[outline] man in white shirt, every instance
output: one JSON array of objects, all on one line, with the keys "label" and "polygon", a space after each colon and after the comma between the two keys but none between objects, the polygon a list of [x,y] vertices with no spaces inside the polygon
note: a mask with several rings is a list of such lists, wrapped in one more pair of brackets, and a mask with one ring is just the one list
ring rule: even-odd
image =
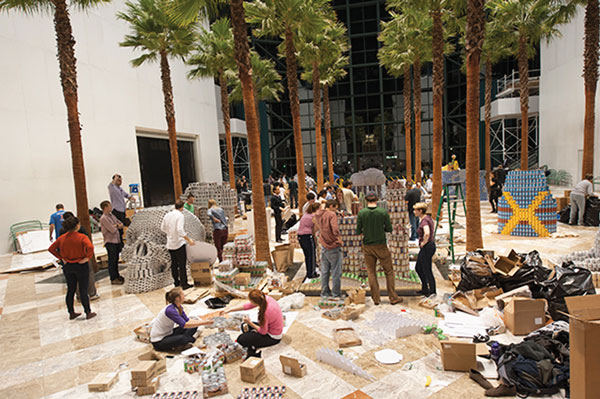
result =
[{"label": "man in white shirt", "polygon": [[184,206],[184,202],[178,199],[175,204],[175,209],[164,216],[161,225],[161,229],[167,236],[167,242],[166,246],[170,254],[172,263],[171,270],[175,286],[180,286],[185,290],[192,286],[188,284],[186,268],[186,242],[190,245],[196,244],[187,234],[184,229],[184,218],[183,214]]},{"label": "man in white shirt", "polygon": [[584,179],[577,184],[574,189],[570,194],[570,203],[571,207],[570,214],[570,224],[573,225],[575,224],[575,219],[578,215],[578,222],[580,226],[584,226],[584,218],[586,202],[587,197],[593,195],[593,187],[592,183],[593,179],[593,174],[587,174]]},{"label": "man in white shirt", "polygon": [[351,215],[352,215],[352,204],[353,202],[358,200],[358,198],[351,189],[353,183],[349,180],[347,180],[343,182],[343,186],[342,190],[343,194],[343,199],[345,204],[346,212]]}]

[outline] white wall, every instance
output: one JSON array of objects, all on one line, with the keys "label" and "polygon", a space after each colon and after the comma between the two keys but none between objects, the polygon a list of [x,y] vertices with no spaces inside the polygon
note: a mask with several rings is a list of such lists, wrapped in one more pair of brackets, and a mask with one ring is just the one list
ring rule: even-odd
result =
[{"label": "white wall", "polygon": [[[576,17],[567,25],[561,27],[562,37],[554,39],[550,44],[542,43],[541,48],[540,127],[540,165],[546,164],[553,169],[562,169],[567,171],[572,175],[574,183],[580,180],[581,174],[581,153],[583,149],[584,105],[583,56],[584,40],[584,13],[581,7]],[[599,98],[600,94],[597,91],[596,104],[596,110],[594,168],[594,176],[600,175],[600,105]]]},{"label": "white wall", "polygon": [[[54,29],[51,16],[26,16],[18,12],[0,13],[0,119],[2,132],[0,136],[0,187],[0,254],[10,250],[9,225],[34,218],[47,223],[55,204],[62,201],[68,209],[75,209],[75,203],[65,107],[60,86]],[[123,175],[125,188],[129,183],[141,182],[136,140],[136,129],[159,131],[167,138],[159,67],[157,63],[133,69],[128,61],[136,56],[132,50],[118,45],[128,31],[126,24],[116,19],[116,13],[124,8],[124,0],[115,0],[87,13],[72,10],[71,19],[76,45],[81,123],[89,203],[91,208],[107,197],[107,185],[113,172]],[[171,60],[177,131],[189,135],[196,141],[198,181],[222,181],[221,175],[215,93],[212,79],[191,82],[186,79],[186,67],[178,60]]]}]

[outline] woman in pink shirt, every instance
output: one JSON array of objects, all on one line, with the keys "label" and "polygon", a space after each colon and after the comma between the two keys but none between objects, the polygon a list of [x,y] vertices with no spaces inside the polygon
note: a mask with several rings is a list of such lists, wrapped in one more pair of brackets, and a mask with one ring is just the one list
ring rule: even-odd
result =
[{"label": "woman in pink shirt", "polygon": [[248,356],[261,357],[261,353],[256,349],[272,346],[277,344],[281,341],[284,325],[282,312],[276,300],[269,296],[265,296],[262,291],[255,289],[248,294],[249,302],[244,304],[232,307],[223,311],[226,313],[250,309],[259,306],[258,318],[259,320],[258,324],[251,321],[246,315],[242,329],[243,333],[237,338],[237,342],[248,350]]},{"label": "woman in pink shirt", "polygon": [[304,254],[306,267],[306,275],[305,279],[310,279],[320,277],[315,271],[315,248],[314,239],[316,230],[316,226],[314,218],[315,216],[315,212],[320,209],[320,203],[314,203],[309,205],[305,213],[300,220],[300,224],[297,232],[300,245]]}]

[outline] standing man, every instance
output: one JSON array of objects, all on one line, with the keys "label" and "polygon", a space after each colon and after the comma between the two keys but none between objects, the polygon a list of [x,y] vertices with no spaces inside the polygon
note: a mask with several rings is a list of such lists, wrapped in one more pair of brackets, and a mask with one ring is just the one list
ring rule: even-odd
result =
[{"label": "standing man", "polygon": [[[417,240],[418,218],[414,215],[413,208],[416,203],[420,202],[421,196],[421,190],[414,184],[411,189],[406,192],[405,197],[408,207],[409,218],[411,226],[411,232],[409,240],[413,241]],[[437,206],[435,203],[433,206]]]},{"label": "standing man", "polygon": [[[131,197],[129,193],[125,192],[121,187],[122,183],[122,177],[118,174],[114,174],[111,182],[108,186],[109,195],[112,208],[112,212],[123,225],[127,225],[130,224],[126,222],[126,215],[125,213],[126,209],[125,198],[129,199]],[[123,228],[120,228],[119,231],[121,242],[123,242]]]},{"label": "standing man", "polygon": [[187,234],[184,229],[184,218],[183,214],[184,204],[182,200],[177,200],[175,204],[175,209],[166,214],[163,219],[161,225],[161,229],[167,236],[167,242],[166,246],[170,254],[172,263],[171,268],[173,278],[175,286],[181,286],[184,291],[192,286],[188,285],[186,267],[186,242],[190,245],[196,244]]},{"label": "standing man", "polygon": [[283,226],[282,211],[284,207],[284,203],[280,196],[280,190],[281,190],[279,186],[275,186],[274,189],[273,194],[270,199],[270,206],[273,212],[275,219],[275,230],[276,242],[279,243],[283,242],[281,236]]},{"label": "standing man", "polygon": [[265,207],[269,206],[270,204],[270,200],[272,193],[272,188],[271,184],[267,181],[265,181],[263,185],[264,196],[265,200]]},{"label": "standing man", "polygon": [[186,202],[184,205],[184,209],[188,210],[190,212],[195,215],[195,211],[194,204],[195,197],[191,194],[189,194],[187,198]]},{"label": "standing man", "polygon": [[[316,215],[317,226],[320,232],[319,237],[319,241],[322,247],[321,252],[321,298],[327,298],[342,299],[341,286],[342,262],[342,241],[339,229],[337,210],[339,206],[337,200],[330,200],[326,202],[326,208],[318,211]],[[332,290],[329,286],[329,281],[330,275],[332,280]]]},{"label": "standing man", "polygon": [[378,198],[376,194],[372,192],[366,195],[367,207],[358,212],[357,223],[357,234],[363,234],[363,251],[367,268],[369,284],[373,300],[376,306],[380,304],[379,284],[377,279],[376,266],[378,260],[383,269],[386,277],[386,283],[389,300],[392,305],[402,302],[402,298],[399,298],[395,290],[395,279],[391,255],[387,245],[386,237],[386,233],[391,233],[393,230],[390,217],[386,210],[377,206]]},{"label": "standing man", "polygon": [[211,219],[213,227],[213,240],[218,253],[218,258],[221,263],[223,260],[222,255],[224,246],[227,242],[229,233],[228,232],[228,222],[227,218],[223,209],[217,205],[217,203],[213,198],[208,201],[208,208],[207,214]]},{"label": "standing man", "polygon": [[578,183],[570,194],[571,211],[570,212],[570,225],[575,225],[575,219],[578,215],[578,224],[583,227],[584,223],[584,217],[587,198],[593,195],[593,187],[592,183],[593,179],[593,174],[586,174],[584,179]]},{"label": "standing man", "polygon": [[326,189],[327,190],[325,200],[327,200],[327,201],[335,199],[335,193],[334,186],[332,185],[328,185]]},{"label": "standing man", "polygon": [[347,212],[351,215],[352,215],[352,203],[357,200],[358,200],[358,198],[351,189],[352,187],[352,183],[349,179],[343,182],[342,194],[343,192],[343,199],[346,209]]},{"label": "standing man", "polygon": [[60,236],[63,220],[63,216],[65,212],[63,204],[60,203],[55,206],[56,212],[51,214],[49,224],[49,239],[52,243],[53,239],[53,232],[56,232],[56,240]]},{"label": "standing man", "polygon": [[108,270],[111,282],[114,285],[122,285],[124,282],[124,278],[119,273],[118,267],[119,259],[119,255],[122,248],[122,243],[120,239],[119,230],[123,228],[123,224],[111,213],[112,209],[111,203],[108,201],[104,201],[99,205],[103,213],[100,219],[100,226],[108,256]]},{"label": "standing man", "polygon": [[288,184],[289,193],[290,201],[290,207],[293,208],[297,208],[298,206],[298,184],[296,180],[295,179],[291,179]]}]

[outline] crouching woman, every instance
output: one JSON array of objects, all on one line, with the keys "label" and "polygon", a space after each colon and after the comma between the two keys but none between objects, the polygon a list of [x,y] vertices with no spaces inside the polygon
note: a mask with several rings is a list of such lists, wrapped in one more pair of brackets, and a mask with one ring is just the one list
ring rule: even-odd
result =
[{"label": "crouching woman", "polygon": [[189,348],[196,339],[194,336],[199,326],[212,323],[212,320],[190,320],[183,309],[182,305],[185,299],[184,292],[179,286],[166,293],[166,298],[167,306],[163,308],[152,322],[150,337],[150,341],[155,349],[161,351],[179,351]]},{"label": "crouching woman", "polygon": [[258,325],[245,316],[242,328],[243,333],[237,338],[237,342],[248,350],[248,356],[261,357],[261,353],[256,349],[272,346],[277,344],[281,341],[284,325],[282,312],[276,300],[269,296],[265,296],[263,292],[255,289],[248,294],[249,302],[225,310],[225,313],[251,309],[255,307],[259,307],[258,318]]}]

